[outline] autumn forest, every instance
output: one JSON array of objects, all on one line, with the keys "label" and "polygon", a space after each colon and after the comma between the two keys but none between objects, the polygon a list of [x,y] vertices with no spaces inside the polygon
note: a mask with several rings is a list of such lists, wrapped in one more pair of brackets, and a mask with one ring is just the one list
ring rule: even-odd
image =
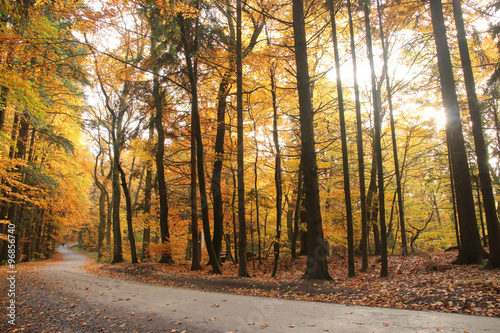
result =
[{"label": "autumn forest", "polygon": [[227,261],[238,265],[238,276],[249,276],[249,261],[272,261],[272,277],[280,274],[280,259],[303,257],[307,263],[302,279],[330,279],[328,256],[346,256],[349,277],[368,269],[368,257],[378,256],[381,276],[388,276],[388,256],[448,250],[458,253],[454,262],[500,268],[500,232],[497,207],[500,200],[500,3],[494,0],[474,1],[293,0],[289,1],[259,0],[104,0],[17,0],[0,2],[0,263],[7,263],[9,235],[15,229],[17,262],[50,258],[58,244],[77,243],[106,263],[189,261],[192,271],[208,264],[214,274],[221,273]]}]

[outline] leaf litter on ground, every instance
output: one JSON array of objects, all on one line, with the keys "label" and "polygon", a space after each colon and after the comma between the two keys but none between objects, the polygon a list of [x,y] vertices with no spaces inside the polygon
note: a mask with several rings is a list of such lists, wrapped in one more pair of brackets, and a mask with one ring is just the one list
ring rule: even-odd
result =
[{"label": "leaf litter on ground", "polygon": [[[305,258],[292,259],[288,258],[280,259],[278,278],[271,278],[273,259],[262,260],[262,264],[249,262],[250,279],[237,277],[239,265],[232,263],[224,263],[222,275],[212,274],[209,266],[205,266],[201,271],[190,271],[191,262],[180,262],[173,264],[145,263],[135,264],[126,263],[116,264],[101,264],[90,262],[84,266],[84,270],[97,275],[206,291],[212,291],[310,301],[318,301],[342,304],[349,306],[359,305],[468,314],[492,317],[500,317],[500,269],[485,270],[479,265],[451,265],[456,256],[454,252],[436,252],[407,256],[393,256],[389,257],[390,277],[380,279],[378,257],[370,257],[369,268],[366,272],[357,272],[356,278],[347,278],[347,263],[345,258],[337,257],[329,257],[329,268],[333,281],[307,281],[299,279],[305,270]],[[361,259],[357,258],[356,267],[361,268]]]}]

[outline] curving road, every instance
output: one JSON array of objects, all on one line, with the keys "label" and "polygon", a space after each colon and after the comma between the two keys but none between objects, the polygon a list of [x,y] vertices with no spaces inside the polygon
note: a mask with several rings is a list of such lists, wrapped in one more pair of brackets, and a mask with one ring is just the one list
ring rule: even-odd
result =
[{"label": "curving road", "polygon": [[[363,332],[500,332],[500,319],[463,315],[356,306],[356,307],[326,303],[307,302],[195,291],[100,277],[87,274],[78,268],[88,260],[66,248],[59,248],[66,259],[58,263],[38,268],[34,274],[19,272],[17,327],[29,332],[57,331],[62,332],[257,332]],[[0,332],[5,325],[7,318],[0,318]]]}]

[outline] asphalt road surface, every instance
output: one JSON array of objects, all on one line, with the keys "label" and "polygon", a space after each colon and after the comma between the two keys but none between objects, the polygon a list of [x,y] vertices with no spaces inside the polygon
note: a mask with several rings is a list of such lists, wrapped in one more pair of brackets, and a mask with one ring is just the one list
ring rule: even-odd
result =
[{"label": "asphalt road surface", "polygon": [[[370,332],[500,332],[500,319],[466,315],[342,305],[327,303],[298,301],[197,291],[94,276],[81,271],[79,267],[86,262],[86,258],[66,248],[58,248],[66,258],[58,263],[40,267],[29,274],[18,273],[16,327],[10,327],[11,331],[21,330],[28,332],[184,332],[333,332],[337,333]],[[0,329],[9,327],[6,317],[0,318]]]}]

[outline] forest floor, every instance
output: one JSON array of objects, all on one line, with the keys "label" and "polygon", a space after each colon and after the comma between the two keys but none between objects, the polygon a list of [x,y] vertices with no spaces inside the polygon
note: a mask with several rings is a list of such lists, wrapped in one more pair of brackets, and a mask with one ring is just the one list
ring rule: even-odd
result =
[{"label": "forest floor", "polygon": [[[370,257],[370,269],[366,272],[358,272],[355,278],[347,278],[347,263],[345,258],[329,257],[329,269],[334,281],[306,281],[299,279],[305,270],[305,256],[295,260],[290,258],[281,259],[277,278],[271,278],[272,259],[263,260],[261,264],[256,260],[248,263],[251,278],[238,278],[238,265],[231,263],[224,263],[222,275],[211,274],[209,265],[198,271],[190,271],[190,262],[181,262],[169,265],[153,263],[127,264],[99,264],[91,261],[84,266],[84,270],[96,275],[198,290],[312,301],[327,302],[350,305],[358,305],[467,314],[492,317],[500,317],[500,269],[486,270],[478,265],[454,265],[450,263],[456,258],[456,252],[435,252],[404,257],[394,256],[389,257],[389,267],[390,273],[388,278],[379,278],[379,264],[376,257]],[[360,267],[360,257],[355,266]]]}]

